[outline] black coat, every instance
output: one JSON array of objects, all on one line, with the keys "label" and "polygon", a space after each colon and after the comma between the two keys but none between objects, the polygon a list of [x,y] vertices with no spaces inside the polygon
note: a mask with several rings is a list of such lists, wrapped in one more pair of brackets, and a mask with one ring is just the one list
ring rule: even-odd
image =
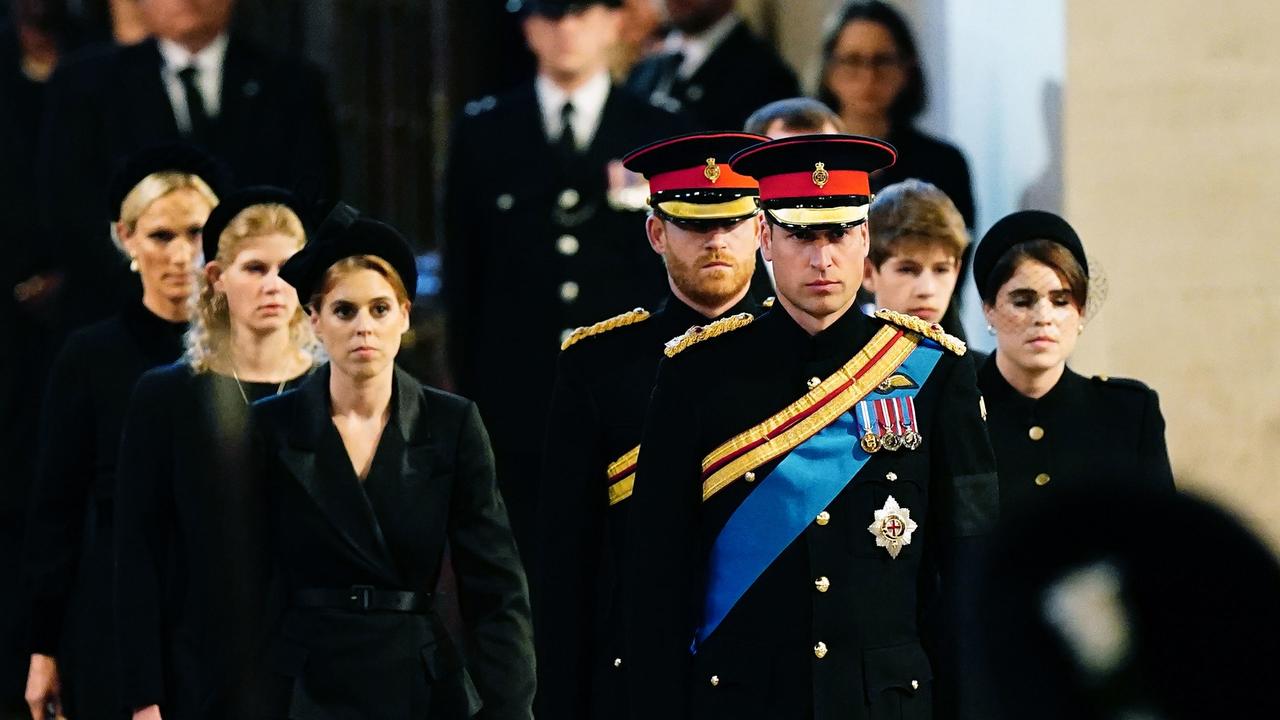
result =
[{"label": "black coat", "polygon": [[[69,305],[93,296],[101,307],[104,297],[117,298],[133,285],[126,277],[103,272],[105,268],[124,268],[118,252],[109,241],[106,188],[118,162],[141,149],[181,138],[161,74],[164,61],[154,38],[132,46],[101,46],[87,49],[60,66],[49,83],[39,166],[42,219],[60,243],[57,260],[69,273]],[[233,33],[226,49],[220,105],[208,149],[228,165],[238,184],[272,184],[293,189],[305,196],[335,197],[338,183],[338,146],[323,74],[315,67],[298,59],[274,54]]]},{"label": "black coat", "polygon": [[1087,379],[1067,368],[1055,387],[1038,400],[1023,396],[1008,383],[998,369],[994,352],[977,372],[988,416],[988,428],[999,468],[1002,514],[1014,515],[1078,490],[1122,485],[1134,490],[1173,492],[1174,483],[1164,436],[1165,425],[1156,393],[1139,381],[1099,376]]},{"label": "black coat", "polygon": [[[622,646],[623,596],[620,583],[623,542],[630,503],[626,499],[611,504],[607,467],[639,444],[644,416],[665,343],[693,326],[711,321],[672,295],[661,308],[646,320],[583,339],[560,354],[548,423],[538,514],[540,560],[535,579],[535,612],[539,654],[539,715],[564,720],[625,717],[627,707]],[[726,313],[759,312],[759,306],[749,295]]]},{"label": "black coat", "polygon": [[[615,209],[608,201],[608,165],[643,144],[681,132],[681,120],[618,89],[611,90],[592,143],[574,162],[564,162],[547,140],[533,84],[508,97],[475,101],[453,129],[446,181],[444,282],[450,322],[449,353],[458,390],[476,401],[493,438],[502,490],[511,508],[513,526],[522,545],[531,531],[539,453],[559,346],[564,332],[661,299],[667,288],[663,263],[646,242],[643,208]],[[561,294],[570,282],[577,293],[573,298]]]},{"label": "black coat", "polygon": [[744,22],[739,22],[688,79],[673,78],[675,67],[672,56],[660,53],[636,64],[627,80],[627,87],[639,95],[659,104],[689,113],[699,130],[740,130],[750,114],[764,105],[777,100],[798,96],[800,91],[796,76],[772,47],[755,36]]},{"label": "black coat", "polygon": [[[914,400],[924,441],[917,451],[874,453],[850,485],[770,565],[692,657],[689,646],[700,617],[708,551],[727,521],[758,484],[742,479],[702,502],[701,461],[714,448],[786,407],[806,393],[810,378],[826,378],[864,346],[883,322],[851,309],[825,331],[810,337],[782,308],[775,308],[750,325],[693,346],[662,365],[646,419],[639,467],[630,512],[625,585],[629,618],[626,635],[633,718],[811,720],[946,717],[959,714],[973,678],[949,661],[957,655],[952,641],[929,631],[966,579],[956,571],[993,522],[998,502],[993,458],[979,412],[979,401],[971,360],[944,352]],[[891,494],[920,526],[895,560],[867,529]],[[755,474],[764,479],[780,459],[756,468]],[[818,657],[818,642],[826,644],[825,657]]]},{"label": "black coat", "polygon": [[938,138],[925,134],[910,125],[896,128],[892,131],[888,140],[897,149],[898,157],[894,165],[872,175],[871,183],[873,191],[878,191],[884,187],[911,178],[922,180],[935,185],[953,201],[969,228],[975,228],[975,204],[970,173],[966,159],[958,148]]},{"label": "black coat", "polygon": [[80,718],[119,717],[121,707],[117,693],[115,633],[112,617],[112,522],[117,459],[126,409],[136,381],[149,368],[173,362],[181,353],[185,324],[165,321],[135,302],[118,317],[78,330],[69,337],[52,369],[41,432],[40,467],[32,494],[25,545],[25,570],[31,614],[29,650],[59,658],[68,716]]},{"label": "black coat", "polygon": [[249,408],[246,402],[276,393],[280,384],[244,382],[212,373],[196,373],[184,362],[149,371],[138,382],[131,401],[122,440],[117,476],[115,540],[116,591],[115,606],[119,639],[121,701],[128,710],[159,704],[165,719],[242,717],[233,700],[262,636],[270,566],[262,550],[267,540],[265,494],[245,468],[250,461],[248,426]]},{"label": "black coat", "polygon": [[330,415],[329,371],[326,365],[294,391],[254,405],[254,426],[261,454],[259,476],[271,496],[274,553],[281,570],[286,600],[305,590],[343,589],[358,585],[428,594],[436,585],[447,543],[458,581],[467,652],[465,663],[441,628],[435,613],[366,612],[304,608],[289,600],[266,657],[270,669],[262,699],[266,716],[315,720],[335,718],[463,718],[482,702],[481,719],[530,719],[534,688],[534,663],[526,580],[497,488],[486,433],[473,402],[422,385],[402,371],[396,371],[391,417],[379,442],[368,478],[358,481]]}]

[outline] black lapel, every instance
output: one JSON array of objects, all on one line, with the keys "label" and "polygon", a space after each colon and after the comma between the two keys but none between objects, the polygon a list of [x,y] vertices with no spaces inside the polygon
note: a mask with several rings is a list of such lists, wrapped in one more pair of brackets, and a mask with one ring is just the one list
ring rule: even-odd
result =
[{"label": "black lapel", "polygon": [[428,475],[434,455],[434,447],[431,426],[425,415],[428,409],[421,384],[408,373],[396,367],[396,385],[398,408],[398,426],[404,440],[404,456],[400,465],[402,477],[406,479],[420,479]]},{"label": "black lapel", "polygon": [[683,84],[684,89],[696,85],[704,87],[716,85],[718,80],[734,72],[734,65],[740,64],[742,58],[751,56],[753,52],[750,46],[754,44],[752,36],[744,21],[740,20],[718,46],[714,48],[701,65]]},{"label": "black lapel", "polygon": [[261,120],[257,112],[264,87],[260,69],[264,60],[259,52],[243,38],[233,35],[229,39],[224,61],[219,113],[217,126],[224,154],[233,155],[239,151],[238,144],[253,133],[255,118]]},{"label": "black lapel", "polygon": [[161,77],[163,62],[156,39],[148,39],[137,45],[120,49],[120,64],[122,76],[121,90],[125,93],[126,114],[129,126],[128,131],[139,147],[145,147],[180,137],[170,100]]}]

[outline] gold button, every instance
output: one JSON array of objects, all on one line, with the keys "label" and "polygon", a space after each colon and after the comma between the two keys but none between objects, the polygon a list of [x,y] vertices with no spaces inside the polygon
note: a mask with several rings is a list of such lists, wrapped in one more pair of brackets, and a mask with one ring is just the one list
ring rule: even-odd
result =
[{"label": "gold button", "polygon": [[830,582],[828,578],[823,576],[816,579],[814,584],[818,592],[825,593],[830,589]]},{"label": "gold button", "polygon": [[1039,426],[1032,426],[1027,433],[1032,441],[1039,441],[1045,436],[1045,432],[1043,428]]},{"label": "gold button", "polygon": [[559,194],[558,201],[559,206],[563,209],[570,209],[577,205],[581,199],[579,193],[576,189],[570,188],[564,190]]},{"label": "gold button", "polygon": [[814,653],[817,658],[820,659],[824,658],[828,654],[828,649],[824,642],[818,642],[814,647]]},{"label": "gold button", "polygon": [[895,472],[890,472],[886,474],[886,479],[891,482],[897,481],[898,477]]},{"label": "gold button", "polygon": [[827,525],[830,520],[830,514],[826,511],[822,511],[817,515],[815,520],[818,525],[823,526]]},{"label": "gold button", "polygon": [[713,675],[710,679],[710,683],[713,687],[719,685],[720,681],[719,677],[717,675]]},{"label": "gold button", "polygon": [[556,244],[557,250],[560,254],[567,256],[571,256],[576,254],[580,247],[580,241],[573,235],[566,234],[559,237]]},{"label": "gold button", "polygon": [[559,293],[561,300],[567,303],[572,302],[577,299],[580,293],[580,287],[575,281],[567,281],[560,284]]},{"label": "gold button", "polygon": [[756,478],[755,472],[749,471],[744,474],[744,480],[749,483],[754,482]]},{"label": "gold button", "polygon": [[807,382],[807,388],[812,389],[816,387],[821,383],[821,379],[817,377],[811,377]]},{"label": "gold button", "polygon": [[919,681],[917,680],[912,680],[911,682],[911,686],[913,690],[918,690],[919,688]]},{"label": "gold button", "polygon": [[1035,477],[1034,481],[1037,486],[1044,486],[1048,484],[1051,479],[1049,475],[1045,473],[1040,473]]},{"label": "gold button", "polygon": [[622,659],[620,658],[616,658],[613,662],[613,666],[616,668],[620,667],[622,663]]}]

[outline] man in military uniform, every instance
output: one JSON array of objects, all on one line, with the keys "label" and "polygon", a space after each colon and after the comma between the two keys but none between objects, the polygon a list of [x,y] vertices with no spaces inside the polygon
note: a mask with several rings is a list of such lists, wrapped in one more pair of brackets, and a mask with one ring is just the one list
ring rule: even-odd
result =
[{"label": "man in military uniform", "polygon": [[563,720],[625,717],[624,652],[620,647],[622,595],[619,580],[622,540],[645,409],[666,341],[690,328],[726,316],[751,316],[761,309],[748,293],[761,231],[756,180],[733,172],[725,161],[736,152],[769,138],[740,132],[692,134],[660,141],[636,150],[623,160],[627,168],[649,178],[651,213],[645,225],[651,247],[665,261],[670,293],[652,314],[642,307],[575,331],[563,344],[551,406],[539,502],[539,544],[543,562],[535,584],[541,678],[539,715]]},{"label": "man in military uniform", "polygon": [[499,481],[508,503],[517,540],[529,545],[542,431],[559,344],[571,329],[658,299],[665,290],[661,265],[643,246],[641,222],[645,192],[630,181],[619,160],[628,150],[685,129],[677,117],[611,86],[607,70],[608,50],[618,33],[618,0],[537,0],[523,4],[525,35],[538,60],[538,78],[508,96],[471,102],[453,130],[445,186],[445,291],[449,314],[449,355],[459,391],[476,400],[493,439]]},{"label": "man in military uniform", "polygon": [[727,319],[689,332],[672,343],[661,366],[642,434],[642,452],[629,512],[624,584],[629,618],[625,635],[633,718],[815,720],[962,716],[966,679],[952,663],[955,645],[932,631],[955,595],[957,567],[993,522],[999,502],[994,462],[981,417],[973,367],[962,344],[919,318],[886,312],[868,318],[853,305],[868,248],[869,173],[892,163],[896,152],[882,141],[854,136],[819,135],[779,139],[741,151],[730,161],[734,171],[758,178],[767,227],[761,241],[776,274],[778,305],[754,321]]}]

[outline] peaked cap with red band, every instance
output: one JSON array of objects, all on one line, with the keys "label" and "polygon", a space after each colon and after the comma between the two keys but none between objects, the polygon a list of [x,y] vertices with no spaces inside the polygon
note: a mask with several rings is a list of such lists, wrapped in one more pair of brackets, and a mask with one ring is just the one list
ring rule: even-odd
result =
[{"label": "peaked cap with red band", "polygon": [[693,222],[729,222],[753,216],[758,212],[759,185],[754,178],[735,172],[728,163],[729,158],[743,149],[769,141],[765,136],[741,132],[702,132],[667,138],[634,150],[622,160],[628,170],[644,175],[649,182],[651,206],[657,214],[676,221]]},{"label": "peaked cap with red band", "polygon": [[783,138],[745,149],[731,158],[730,163],[735,172],[754,177],[760,182],[760,203],[772,220],[781,226],[794,228],[830,226],[851,227],[865,222],[871,198],[870,173],[891,166],[896,161],[897,153],[893,146],[876,138],[839,134],[816,134]]}]

